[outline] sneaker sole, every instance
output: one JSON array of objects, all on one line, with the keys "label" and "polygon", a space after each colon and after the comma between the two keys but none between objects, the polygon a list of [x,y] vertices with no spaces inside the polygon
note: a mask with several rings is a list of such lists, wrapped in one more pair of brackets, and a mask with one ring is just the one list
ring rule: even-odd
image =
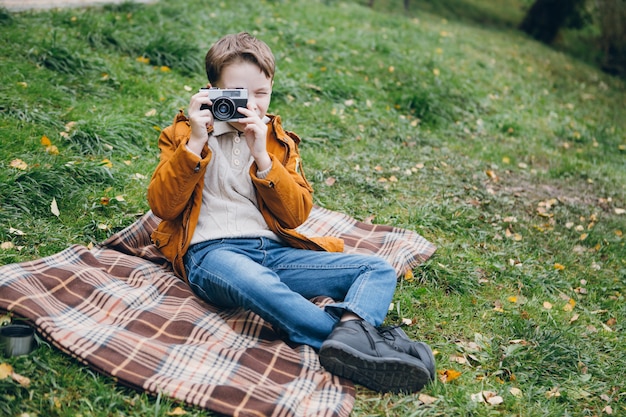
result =
[{"label": "sneaker sole", "polygon": [[420,391],[430,380],[430,373],[426,367],[394,358],[385,358],[368,356],[342,343],[331,340],[327,340],[320,350],[320,361],[326,370],[336,375],[349,379],[354,382],[376,391],[398,393],[403,392],[410,393]]}]

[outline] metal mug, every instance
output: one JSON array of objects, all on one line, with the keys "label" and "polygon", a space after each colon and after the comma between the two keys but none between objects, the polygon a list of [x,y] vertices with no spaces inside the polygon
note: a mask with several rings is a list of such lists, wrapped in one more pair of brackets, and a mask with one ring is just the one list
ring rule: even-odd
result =
[{"label": "metal mug", "polygon": [[27,325],[17,324],[11,324],[6,326],[0,327],[0,346],[5,356],[15,356],[26,355],[32,352],[34,345],[34,329]]}]

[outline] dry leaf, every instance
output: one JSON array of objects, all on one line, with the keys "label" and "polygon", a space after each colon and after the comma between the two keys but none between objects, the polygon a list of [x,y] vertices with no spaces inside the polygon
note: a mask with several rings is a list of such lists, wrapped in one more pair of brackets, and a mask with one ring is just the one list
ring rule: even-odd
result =
[{"label": "dry leaf", "polygon": [[41,138],[41,144],[46,147],[48,147],[52,145],[51,140],[45,135],[44,134]]},{"label": "dry leaf", "polygon": [[15,159],[10,162],[10,167],[13,168],[21,170],[25,170],[28,168],[28,164],[23,161],[24,160],[19,159]]},{"label": "dry leaf", "polygon": [[519,388],[513,387],[509,389],[510,394],[516,397],[522,397],[523,393],[522,392]]},{"label": "dry leaf", "polygon": [[558,397],[562,396],[561,395],[559,389],[559,387],[555,387],[546,392],[546,394],[545,394],[547,398]]},{"label": "dry leaf", "polygon": [[55,198],[53,197],[52,201],[50,206],[52,214],[53,214],[57,217],[61,216],[60,215],[60,212]]},{"label": "dry leaf", "polygon": [[329,177],[325,180],[325,184],[328,186],[333,186],[335,184],[336,180],[334,177]]},{"label": "dry leaf", "polygon": [[0,249],[5,250],[9,250],[14,248],[15,246],[12,242],[8,241],[4,242],[3,241],[0,245]]},{"label": "dry leaf", "polygon": [[172,410],[173,411],[168,412],[168,415],[171,416],[179,416],[187,414],[187,412],[183,409],[181,407],[177,407]]},{"label": "dry leaf", "polygon": [[146,118],[147,117],[151,117],[156,115],[157,114],[157,110],[153,108],[154,109],[152,109],[145,113]]},{"label": "dry leaf", "polygon": [[552,304],[550,302],[546,301],[543,304],[544,309],[547,309],[548,310],[552,309]]},{"label": "dry leaf", "polygon": [[31,380],[28,378],[14,372],[11,374],[11,378],[21,386],[25,388],[27,388],[30,386]]},{"label": "dry leaf", "polygon": [[425,405],[429,405],[432,404],[438,400],[438,398],[434,397],[424,394],[419,394],[418,399],[421,402]]}]

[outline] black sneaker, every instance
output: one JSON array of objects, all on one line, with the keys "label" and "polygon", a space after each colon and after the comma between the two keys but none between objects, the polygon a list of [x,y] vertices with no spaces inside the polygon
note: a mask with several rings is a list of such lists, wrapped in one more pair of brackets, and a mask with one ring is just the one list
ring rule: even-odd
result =
[{"label": "black sneaker", "polygon": [[420,359],[427,368],[430,374],[430,379],[434,381],[436,373],[435,359],[431,348],[424,342],[411,340],[401,328],[397,326],[390,326],[388,327],[382,327],[378,328],[378,332],[389,345],[396,350],[410,355]]},{"label": "black sneaker", "polygon": [[362,320],[352,320],[338,323],[328,338],[322,345],[319,352],[321,364],[331,373],[346,378],[371,389],[381,392],[415,392],[421,390],[431,379],[430,373],[422,360],[394,349],[389,345],[372,325]]}]

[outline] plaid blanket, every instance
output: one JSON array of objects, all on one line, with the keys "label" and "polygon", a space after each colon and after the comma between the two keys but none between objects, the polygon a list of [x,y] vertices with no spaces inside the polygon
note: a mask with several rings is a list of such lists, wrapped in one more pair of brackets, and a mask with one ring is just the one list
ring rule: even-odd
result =
[{"label": "plaid blanket", "polygon": [[[308,346],[295,345],[282,339],[279,334],[255,314],[239,309],[220,310],[196,298],[184,283],[173,275],[167,262],[150,242],[150,235],[160,220],[149,212],[135,223],[91,250],[76,244],[55,255],[33,261],[0,266],[0,309],[30,320],[44,339],[98,371],[131,386],[152,394],[164,394],[176,399],[223,414],[237,416],[348,416],[353,406],[355,391],[351,382],[332,376],[320,366],[316,352]],[[387,258],[400,274],[428,259],[435,250],[434,246],[414,232],[388,226],[364,224],[342,214],[316,207],[300,231],[312,235],[334,235],[346,239],[346,251],[376,254]],[[321,305],[331,300],[315,299]]]}]

